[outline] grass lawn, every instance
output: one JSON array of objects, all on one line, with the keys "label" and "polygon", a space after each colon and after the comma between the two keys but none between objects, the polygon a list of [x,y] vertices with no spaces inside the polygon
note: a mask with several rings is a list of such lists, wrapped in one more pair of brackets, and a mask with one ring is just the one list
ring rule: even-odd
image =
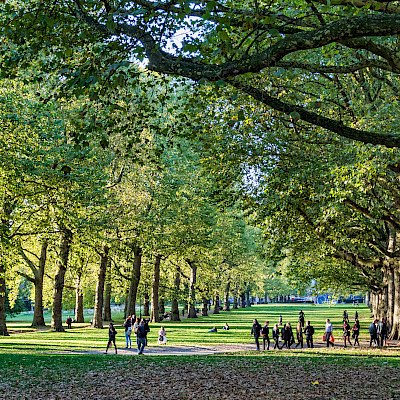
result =
[{"label": "grass lawn", "polygon": [[[281,314],[284,322],[290,322],[295,330],[300,309],[305,313],[306,320],[310,320],[315,329],[315,341],[320,341],[323,334],[326,318],[330,318],[334,326],[334,335],[341,343],[342,327],[342,317],[344,309],[348,311],[350,320],[354,319],[354,313],[357,308],[361,325],[361,339],[368,339],[368,326],[371,320],[370,310],[364,306],[357,307],[341,305],[331,307],[323,305],[300,304],[271,304],[253,306],[249,308],[234,310],[216,315],[211,314],[207,317],[200,317],[196,319],[184,319],[180,322],[163,321],[161,324],[150,324],[151,331],[148,337],[149,346],[156,345],[159,327],[163,325],[167,331],[168,345],[186,345],[207,344],[212,345],[223,344],[250,343],[252,339],[250,332],[253,319],[257,318],[262,325],[268,319],[271,327],[279,320]],[[41,332],[36,331],[24,333],[13,334],[8,337],[0,337],[0,352],[20,350],[29,351],[46,351],[83,350],[103,349],[108,336],[107,329],[100,330],[87,327],[78,327],[74,324],[75,328],[64,333],[58,333],[49,331]],[[8,322],[8,326],[11,332],[28,330],[31,316],[24,315],[15,317]],[[117,332],[117,347],[125,347],[125,341],[122,315],[114,315]],[[226,321],[231,326],[229,331],[221,330]],[[218,328],[218,333],[207,333],[214,325]],[[86,318],[90,320],[90,315]]]}]

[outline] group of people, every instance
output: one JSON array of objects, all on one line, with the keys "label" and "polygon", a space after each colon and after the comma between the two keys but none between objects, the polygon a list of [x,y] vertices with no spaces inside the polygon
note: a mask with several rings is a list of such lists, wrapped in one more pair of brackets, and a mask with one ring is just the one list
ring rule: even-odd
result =
[{"label": "group of people", "polygon": [[[136,342],[138,351],[138,355],[142,355],[145,347],[147,346],[147,334],[150,332],[149,321],[148,319],[143,319],[135,318],[135,316],[129,316],[125,321],[123,325],[125,332],[126,344],[126,348],[131,348],[132,340],[131,338],[133,334],[136,338]],[[112,322],[109,325],[109,338],[105,354],[107,354],[109,348],[113,343],[115,350],[115,354],[117,354],[117,349],[115,341],[117,332]],[[167,341],[165,327],[161,327],[159,331],[158,344],[165,344]]]},{"label": "group of people", "polygon": [[[296,332],[297,344],[296,342],[291,324],[288,322],[280,329],[278,323],[275,324],[272,330],[272,338],[274,342],[274,349],[282,349],[285,347],[289,349],[295,342],[296,344],[295,348],[299,347],[303,348],[304,337],[305,337],[308,348],[314,348],[313,341],[314,329],[309,320],[304,327],[305,319],[302,310],[299,317],[299,322],[297,323]],[[257,349],[260,350],[260,346],[259,339],[262,338],[263,350],[269,350],[271,341],[270,340],[270,332],[269,321],[265,322],[264,326],[261,326],[256,319],[254,319],[251,333],[254,337]],[[281,346],[279,345],[280,338],[283,342]],[[281,319],[280,324],[282,325]]]},{"label": "group of people", "polygon": [[388,324],[386,318],[382,318],[380,321],[376,319],[371,323],[369,327],[370,341],[370,348],[374,342],[376,346],[387,346],[387,340],[389,331],[388,326]]}]

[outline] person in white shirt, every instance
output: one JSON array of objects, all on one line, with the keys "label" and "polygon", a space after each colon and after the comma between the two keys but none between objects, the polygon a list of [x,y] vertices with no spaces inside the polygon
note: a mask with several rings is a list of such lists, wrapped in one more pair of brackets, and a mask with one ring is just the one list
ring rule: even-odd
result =
[{"label": "person in white shirt", "polygon": [[158,344],[166,344],[167,340],[166,336],[166,332],[163,326],[162,326],[160,330],[159,331],[158,336],[159,334],[158,340]]},{"label": "person in white shirt", "polygon": [[[326,321],[325,330],[325,334],[327,345],[327,347],[329,347],[331,335],[332,335],[333,329],[332,322],[331,324],[330,319],[327,319]],[[332,346],[335,346],[333,345],[335,344],[331,343]]]}]

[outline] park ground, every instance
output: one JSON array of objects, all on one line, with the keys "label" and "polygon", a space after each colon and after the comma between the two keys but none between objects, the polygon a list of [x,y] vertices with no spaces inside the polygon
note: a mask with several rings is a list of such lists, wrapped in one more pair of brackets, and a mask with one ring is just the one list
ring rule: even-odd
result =
[{"label": "park ground", "polygon": [[[400,360],[398,342],[390,342],[388,349],[368,348],[368,326],[371,320],[370,310],[362,306],[357,308],[361,323],[361,348],[343,348],[341,336],[341,322],[344,309],[348,309],[350,320],[354,318],[355,307],[294,304],[270,304],[232,311],[191,320],[185,319],[178,323],[166,321],[162,324],[151,324],[147,355],[140,357],[132,350],[126,349],[121,317],[116,314],[118,356],[111,351],[108,355],[102,354],[107,340],[107,330],[97,330],[80,325],[61,334],[49,331],[30,331],[28,316],[17,316],[9,321],[11,336],[0,338],[0,399],[210,399],[251,399],[272,397],[283,399],[400,399]],[[301,308],[316,329],[315,338],[316,348],[256,352],[250,334],[252,319],[257,318],[261,323],[269,319],[271,327],[282,316],[284,322],[296,323]],[[333,321],[336,344],[334,349],[326,349],[321,342],[324,322],[328,316]],[[156,345],[158,328],[162,325],[166,327],[169,345],[162,347]],[[220,329],[217,334],[207,333],[213,325]],[[230,331],[224,333],[221,328],[227,322],[231,327]]]}]

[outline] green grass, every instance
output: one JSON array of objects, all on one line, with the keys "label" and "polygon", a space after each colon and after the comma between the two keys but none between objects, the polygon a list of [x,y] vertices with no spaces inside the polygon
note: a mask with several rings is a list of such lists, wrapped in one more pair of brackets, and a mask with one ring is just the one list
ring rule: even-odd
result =
[{"label": "green grass", "polygon": [[[253,319],[257,318],[262,325],[268,319],[271,327],[279,320],[279,315],[283,316],[283,322],[291,322],[292,326],[296,326],[300,309],[304,311],[306,320],[310,320],[315,329],[315,341],[320,341],[323,333],[326,318],[330,318],[334,326],[334,337],[341,342],[342,330],[342,317],[344,308],[348,311],[352,321],[356,308],[359,314],[361,325],[361,339],[368,339],[368,326],[371,320],[370,310],[366,306],[355,307],[347,305],[339,305],[332,307],[322,305],[300,304],[271,304],[253,306],[249,308],[234,310],[216,315],[194,319],[184,319],[180,322],[164,321],[158,324],[150,324],[151,331],[148,337],[150,346],[154,346],[157,341],[158,330],[162,324],[166,328],[169,345],[207,345],[248,343],[252,341],[250,334]],[[8,337],[0,337],[0,352],[27,351],[47,351],[56,352],[76,350],[84,351],[89,350],[103,349],[107,338],[107,329],[100,330],[87,327],[76,328],[77,324],[74,324],[75,328],[62,333],[48,331],[40,332],[36,331],[14,334]],[[31,315],[20,315],[8,320],[8,326],[11,332],[29,330]],[[113,315],[118,333],[117,338],[117,347],[125,347],[124,329],[122,327],[123,319],[121,315]],[[226,321],[230,326],[230,331],[221,331]],[[218,333],[207,333],[214,325],[218,328]],[[50,317],[46,314],[46,323]],[[88,321],[92,316],[87,316]]]}]

